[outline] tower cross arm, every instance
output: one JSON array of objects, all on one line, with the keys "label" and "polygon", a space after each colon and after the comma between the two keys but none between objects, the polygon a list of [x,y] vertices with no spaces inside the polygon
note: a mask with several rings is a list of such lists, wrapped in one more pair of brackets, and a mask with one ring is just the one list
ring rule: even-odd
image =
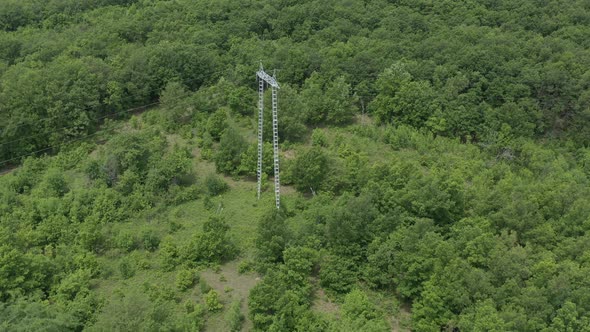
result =
[{"label": "tower cross arm", "polygon": [[279,85],[275,78],[269,75],[265,72],[263,70],[259,70],[257,73],[257,76],[261,79],[268,83],[270,85],[275,88],[280,89]]}]

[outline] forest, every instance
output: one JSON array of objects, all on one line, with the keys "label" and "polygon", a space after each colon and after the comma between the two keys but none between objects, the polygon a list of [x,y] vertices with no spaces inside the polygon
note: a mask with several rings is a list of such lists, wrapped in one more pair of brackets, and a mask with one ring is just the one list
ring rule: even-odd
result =
[{"label": "forest", "polygon": [[[243,0],[0,0],[0,331],[361,331],[474,332],[493,331],[590,332],[590,2],[583,0]],[[264,144],[263,194],[256,198],[258,71],[261,61],[282,85],[278,95],[282,193],[280,210],[274,206],[271,134]],[[263,131],[271,133],[271,113],[267,109]]]}]

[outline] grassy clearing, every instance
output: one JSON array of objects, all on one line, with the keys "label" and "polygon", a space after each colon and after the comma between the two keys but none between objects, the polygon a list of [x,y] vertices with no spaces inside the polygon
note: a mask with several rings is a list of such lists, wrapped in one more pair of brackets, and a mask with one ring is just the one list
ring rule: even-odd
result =
[{"label": "grassy clearing", "polygon": [[[240,252],[238,259],[216,268],[202,269],[198,271],[201,279],[218,293],[224,309],[218,312],[207,312],[206,317],[206,331],[226,331],[228,327],[225,315],[233,301],[240,300],[242,312],[246,318],[243,325],[243,331],[251,330],[252,325],[248,318],[247,298],[250,290],[260,279],[256,273],[238,274],[239,262],[253,258],[256,229],[258,221],[264,212],[274,205],[274,197],[272,189],[272,181],[268,181],[260,201],[256,199],[256,182],[251,179],[238,179],[227,176],[222,176],[230,188],[226,193],[210,198],[208,203],[204,197],[175,206],[160,206],[139,214],[127,222],[112,225],[108,233],[115,236],[122,233],[137,234],[146,229],[152,230],[161,237],[172,236],[177,244],[183,244],[190,240],[193,235],[201,230],[204,222],[214,215],[223,217],[230,226],[230,236],[237,246]],[[106,306],[117,296],[144,292],[145,285],[154,285],[175,294],[176,312],[182,313],[183,303],[187,301],[203,304],[203,295],[197,283],[186,291],[180,291],[175,288],[175,279],[179,269],[168,272],[161,271],[161,259],[157,250],[153,253],[142,250],[135,250],[128,252],[113,248],[98,259],[108,273],[94,281],[94,289],[101,298],[105,299]],[[215,172],[215,166],[211,161],[201,160],[199,150],[188,141],[177,135],[170,135],[166,138],[170,144],[188,145],[194,152],[193,166],[199,180]],[[132,259],[133,276],[125,278],[120,271],[121,262]],[[282,194],[287,202],[297,195],[292,188],[285,186]],[[81,179],[76,177],[75,186],[85,185]]]},{"label": "grassy clearing", "polygon": [[228,331],[229,327],[225,319],[225,315],[231,303],[236,300],[241,302],[241,309],[246,318],[242,328],[243,331],[248,331],[252,329],[252,324],[248,317],[248,295],[251,288],[253,288],[260,279],[256,273],[248,273],[242,274],[238,273],[238,267],[241,260],[236,260],[225,264],[217,269],[210,269],[204,270],[201,274],[201,278],[205,280],[208,285],[220,295],[220,299],[224,306],[224,310],[211,316],[207,321],[206,331]]},{"label": "grassy clearing", "polygon": [[[248,293],[261,278],[255,273],[238,274],[238,268],[241,262],[252,260],[254,256],[254,245],[257,224],[263,214],[274,205],[273,182],[271,177],[263,185],[264,191],[260,200],[256,199],[256,179],[244,177],[233,177],[220,175],[231,189],[220,195],[208,198],[203,197],[175,206],[160,205],[139,213],[128,221],[104,226],[110,238],[115,240],[119,234],[132,234],[138,236],[145,230],[152,231],[160,237],[171,236],[178,245],[183,245],[202,229],[203,224],[213,215],[222,216],[230,227],[229,235],[240,251],[237,259],[215,268],[202,268],[197,271],[201,279],[219,294],[219,298],[224,307],[220,312],[206,312],[206,331],[225,331],[229,328],[226,315],[233,301],[241,302],[241,310],[245,317],[242,331],[251,331],[252,325],[248,318]],[[184,314],[184,302],[204,304],[203,293],[198,283],[185,290],[176,289],[176,278],[180,268],[167,272],[163,271],[159,249],[152,253],[141,249],[111,249],[97,258],[104,273],[93,281],[93,289],[104,302],[105,308],[118,297],[144,293],[147,285],[172,294],[176,306],[172,309],[180,315]],[[320,130],[325,134],[329,146],[344,146],[365,155],[370,162],[387,160],[394,152],[384,144],[376,141],[368,135],[359,134],[357,128],[351,127]],[[174,134],[165,136],[170,147],[177,145],[188,147],[193,153],[193,165],[197,178],[197,183],[208,175],[216,172],[214,163],[209,160],[203,160],[194,140]],[[388,314],[395,331],[404,331],[410,313],[396,304],[386,300],[377,304]],[[319,286],[312,307],[315,311],[337,318],[340,310],[338,303],[330,299]],[[290,186],[281,186],[282,201],[287,207],[291,207],[304,198]],[[81,188],[87,186],[87,177],[76,171],[67,171],[70,188]],[[304,145],[288,145],[282,152],[285,160],[294,158]],[[242,134],[252,141],[256,138],[251,129],[241,123],[238,127]],[[126,261],[130,263],[132,272],[127,276],[121,267]],[[300,215],[289,222],[291,228],[296,229]],[[136,130],[127,126],[122,130]]]}]

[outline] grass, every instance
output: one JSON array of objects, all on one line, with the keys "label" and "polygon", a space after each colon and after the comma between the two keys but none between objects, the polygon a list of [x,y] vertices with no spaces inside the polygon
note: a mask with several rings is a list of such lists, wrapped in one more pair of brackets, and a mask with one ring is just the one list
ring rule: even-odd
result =
[{"label": "grass", "polygon": [[242,327],[242,331],[248,331],[252,329],[252,324],[248,317],[248,311],[247,300],[250,289],[255,286],[260,279],[255,273],[238,274],[239,260],[235,260],[222,266],[216,271],[213,269],[208,269],[202,272],[201,276],[211,288],[217,291],[224,306],[223,311],[211,316],[207,321],[206,327],[206,331],[229,331],[228,323],[225,319],[225,314],[230,308],[231,303],[236,300],[241,301],[241,310],[246,318]]}]

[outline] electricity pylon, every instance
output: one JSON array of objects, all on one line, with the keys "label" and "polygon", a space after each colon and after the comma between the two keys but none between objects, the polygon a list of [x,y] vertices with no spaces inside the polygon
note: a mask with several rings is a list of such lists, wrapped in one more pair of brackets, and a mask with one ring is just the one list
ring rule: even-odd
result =
[{"label": "electricity pylon", "polygon": [[258,105],[259,109],[258,120],[258,152],[257,175],[257,191],[258,199],[260,199],[261,193],[262,169],[263,143],[263,124],[264,102],[264,91],[265,83],[271,86],[272,92],[272,114],[273,144],[274,174],[275,201],[277,209],[280,208],[280,185],[279,162],[278,123],[278,89],[280,88],[275,76],[268,75],[264,70],[261,63],[257,74],[257,78],[259,86],[259,101]]}]

